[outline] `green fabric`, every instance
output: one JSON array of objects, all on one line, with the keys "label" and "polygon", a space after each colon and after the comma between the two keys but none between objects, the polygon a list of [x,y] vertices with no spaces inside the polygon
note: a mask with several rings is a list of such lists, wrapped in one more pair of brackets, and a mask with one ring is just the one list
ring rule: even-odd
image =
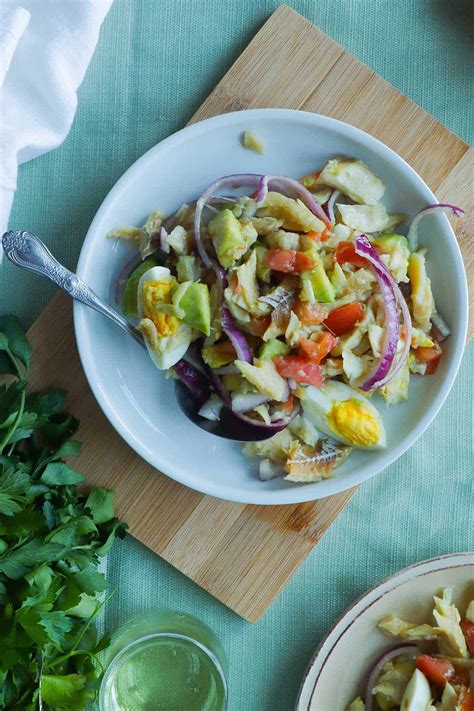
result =
[{"label": "green fabric", "polygon": [[[378,477],[363,485],[266,615],[255,626],[246,623],[130,537],[115,546],[108,563],[109,575],[117,593],[107,606],[106,625],[113,630],[133,614],[161,607],[171,607],[198,615],[215,629],[227,650],[230,662],[230,711],[285,711],[292,708],[305,665],[325,630],[357,595],[400,567],[437,554],[474,548],[472,466],[472,417],[474,350],[471,346],[465,356],[460,375],[447,402],[434,424],[408,453]],[[116,0],[103,26],[100,41],[79,95],[79,107],[72,130],[62,147],[22,167],[10,226],[27,228],[41,235],[64,263],[73,268],[87,227],[105,195],[128,166],[153,144],[183,126],[279,2],[275,0],[161,0]],[[474,124],[469,90],[473,69],[469,47],[470,1],[407,0],[396,3],[391,0],[292,0],[290,4],[465,139],[472,140]],[[0,277],[0,311],[14,311],[29,325],[54,292],[47,282],[5,266]]]}]

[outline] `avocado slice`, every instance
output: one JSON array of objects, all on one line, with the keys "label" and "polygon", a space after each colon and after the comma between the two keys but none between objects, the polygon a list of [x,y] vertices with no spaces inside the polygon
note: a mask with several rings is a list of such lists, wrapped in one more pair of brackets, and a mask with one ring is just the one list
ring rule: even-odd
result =
[{"label": "avocado slice", "polygon": [[182,313],[181,319],[188,325],[202,332],[207,336],[210,334],[210,324],[211,320],[209,291],[206,284],[195,282],[186,282],[183,284],[179,285],[173,295],[173,303],[177,311]]},{"label": "avocado slice", "polygon": [[219,262],[224,268],[228,269],[246,252],[249,247],[257,238],[257,232],[250,223],[243,228],[231,210],[227,209],[222,211],[208,223],[208,230],[213,242]]},{"label": "avocado slice", "polygon": [[381,235],[377,238],[373,240],[373,243],[379,246],[383,247],[389,251],[396,245],[404,246],[409,251],[409,246],[407,238],[403,235],[395,233],[389,233]]},{"label": "avocado slice", "polygon": [[271,339],[268,341],[263,343],[259,353],[260,360],[271,359],[277,356],[284,355],[288,354],[291,349],[286,344],[281,341],[277,339]]},{"label": "avocado slice", "polygon": [[129,317],[138,317],[138,302],[137,298],[139,281],[143,275],[147,270],[160,264],[157,259],[150,257],[139,264],[130,274],[126,282],[122,298],[122,310],[124,314]]},{"label": "avocado slice", "polygon": [[312,301],[325,302],[334,302],[336,294],[335,290],[324,268],[320,255],[316,251],[311,251],[311,258],[315,264],[312,270],[301,274],[301,278],[303,285],[303,292],[307,301],[309,295],[313,297]]}]

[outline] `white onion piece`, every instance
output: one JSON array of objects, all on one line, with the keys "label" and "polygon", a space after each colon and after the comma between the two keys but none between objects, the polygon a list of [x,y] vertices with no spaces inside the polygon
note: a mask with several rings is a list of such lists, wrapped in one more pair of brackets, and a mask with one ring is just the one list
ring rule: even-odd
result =
[{"label": "white onion piece", "polygon": [[231,395],[232,409],[235,412],[247,412],[271,401],[271,398],[261,393],[234,393]]},{"label": "white onion piece", "polygon": [[334,190],[331,195],[326,205],[329,219],[332,225],[335,225],[335,220],[334,207],[336,200],[338,200],[341,194],[340,190]]},{"label": "white onion piece", "polygon": [[435,204],[429,205],[417,213],[411,222],[407,237],[411,251],[415,251],[417,249],[418,237],[418,225],[422,218],[430,214],[443,213],[447,214],[451,213],[458,217],[462,216],[465,212],[462,208],[449,204],[438,203],[440,204]]},{"label": "white onion piece", "polygon": [[439,313],[434,313],[431,318],[431,322],[439,334],[438,339],[439,342],[443,342],[451,335],[451,331],[446,323]]},{"label": "white onion piece", "polygon": [[170,252],[170,246],[167,240],[168,236],[168,232],[164,226],[162,226],[160,230],[160,238],[159,236],[160,249],[167,254],[171,253]]},{"label": "white onion piece", "polygon": [[259,478],[263,481],[268,481],[275,478],[283,476],[283,472],[281,467],[268,459],[262,459],[259,464]]},{"label": "white onion piece", "polygon": [[376,685],[382,669],[388,662],[402,655],[409,655],[415,657],[419,655],[419,648],[415,645],[404,645],[393,648],[388,652],[382,655],[375,664],[370,673],[367,681],[365,699],[366,711],[375,711],[373,690]]}]

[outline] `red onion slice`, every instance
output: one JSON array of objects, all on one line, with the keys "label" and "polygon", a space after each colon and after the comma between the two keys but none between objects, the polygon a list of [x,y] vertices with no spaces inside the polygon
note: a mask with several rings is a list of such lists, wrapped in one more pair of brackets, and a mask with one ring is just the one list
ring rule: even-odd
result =
[{"label": "red onion slice", "polygon": [[388,375],[395,358],[400,331],[400,325],[398,313],[397,302],[394,286],[394,281],[387,268],[374,249],[365,235],[361,235],[355,239],[355,249],[356,253],[367,258],[371,263],[382,294],[385,312],[385,331],[381,357],[363,383],[359,385],[360,389],[366,391],[380,387],[391,378],[393,374]]},{"label": "red onion slice", "polygon": [[255,199],[258,205],[262,204],[265,200],[267,196],[268,192],[268,176],[262,176],[260,179],[257,192]]},{"label": "red onion slice", "polygon": [[422,218],[430,214],[443,213],[448,214],[452,213],[457,217],[464,215],[464,210],[461,208],[451,204],[438,203],[440,204],[435,204],[429,205],[417,213],[417,214],[413,219],[410,226],[407,237],[411,251],[415,251],[417,249],[418,237],[418,225]]},{"label": "red onion slice", "polygon": [[238,359],[250,363],[252,362],[252,355],[244,334],[235,325],[234,319],[226,306],[222,302],[221,309],[221,321],[223,330],[231,342],[236,352]]},{"label": "red onion slice", "polygon": [[390,661],[402,655],[408,655],[416,657],[420,654],[418,647],[415,645],[403,645],[396,647],[385,653],[377,660],[370,673],[367,681],[365,699],[366,711],[375,711],[373,690],[377,684],[377,681],[383,667]]},{"label": "red onion slice", "polygon": [[181,358],[173,367],[175,372],[184,384],[198,401],[203,403],[209,399],[210,392],[208,380],[192,365]]}]

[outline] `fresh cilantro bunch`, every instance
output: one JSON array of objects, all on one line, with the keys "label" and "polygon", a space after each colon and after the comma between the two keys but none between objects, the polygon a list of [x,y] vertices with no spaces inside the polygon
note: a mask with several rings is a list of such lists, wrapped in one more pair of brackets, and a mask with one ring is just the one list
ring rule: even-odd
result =
[{"label": "fresh cilantro bunch", "polygon": [[88,495],[77,489],[85,478],[65,463],[63,458],[80,453],[80,443],[72,437],[80,424],[75,418],[62,412],[65,394],[61,389],[40,393],[28,392],[27,388],[32,348],[14,316],[2,316],[0,321],[0,387],[0,708],[20,711],[62,709],[83,709],[96,697],[102,670],[97,654],[107,646],[108,639],[97,640],[91,623],[106,600],[107,580],[97,569],[99,559],[109,551],[116,535],[123,538],[126,526],[114,517],[113,492],[102,488],[92,489]]}]

